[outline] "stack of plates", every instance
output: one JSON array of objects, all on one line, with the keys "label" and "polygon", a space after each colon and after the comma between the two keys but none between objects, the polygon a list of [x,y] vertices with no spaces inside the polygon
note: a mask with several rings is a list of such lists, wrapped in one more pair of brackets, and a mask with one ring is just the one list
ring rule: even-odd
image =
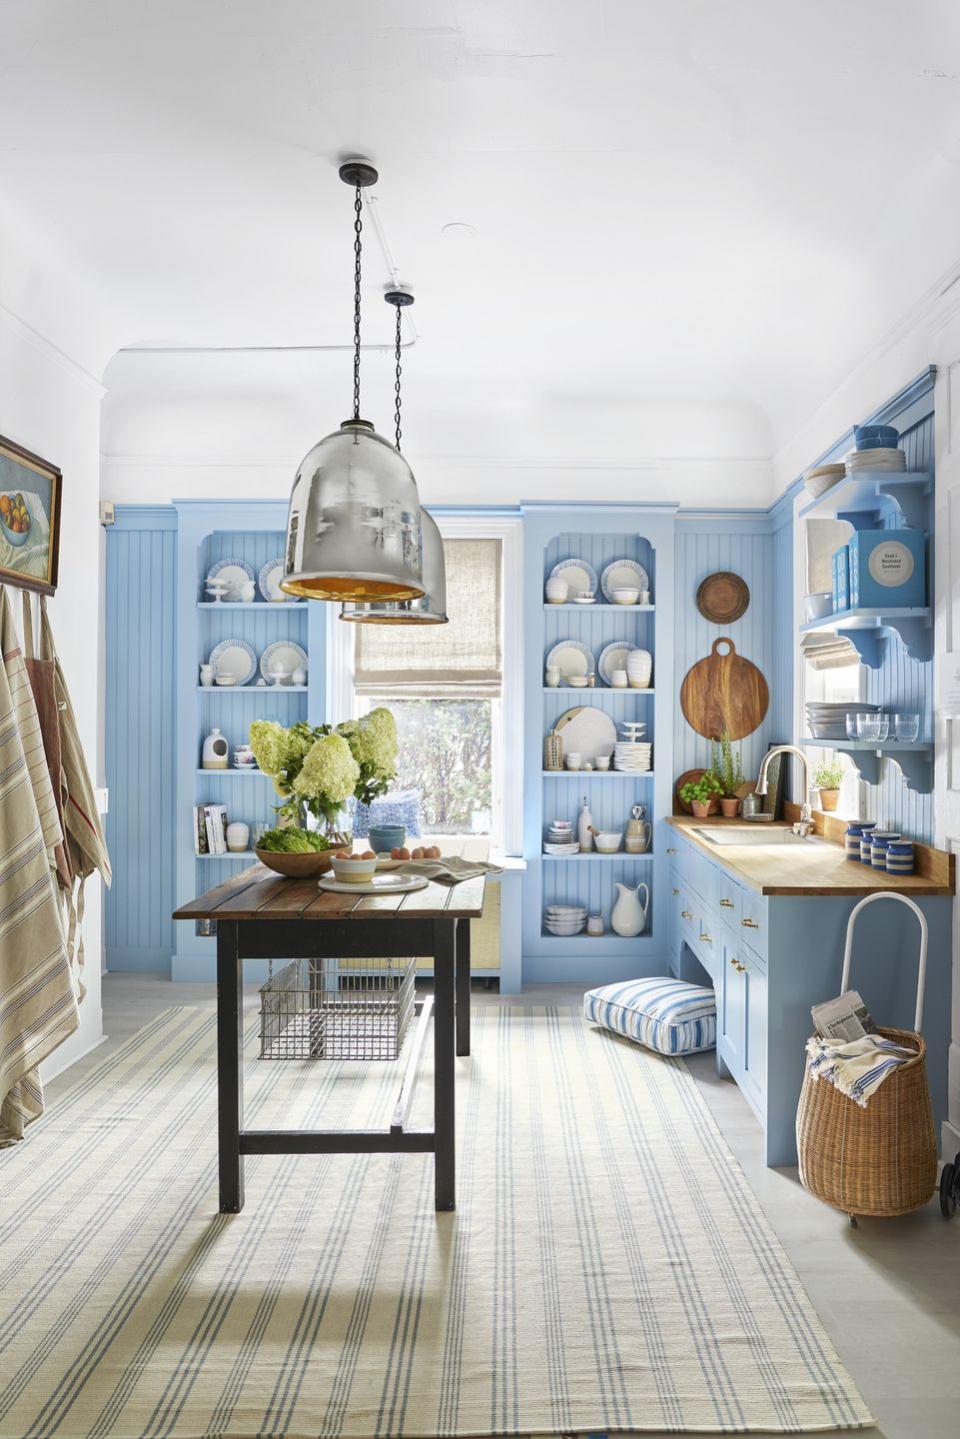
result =
[{"label": "stack of plates", "polygon": [[620,742],[615,746],[613,758],[613,766],[615,770],[634,773],[645,772],[649,771],[651,767],[652,744],[648,742]]},{"label": "stack of plates", "polygon": [[544,853],[552,855],[571,855],[579,852],[579,845],[577,837],[569,822],[555,820],[550,822],[547,828],[544,844]]},{"label": "stack of plates", "polygon": [[815,498],[823,494],[845,476],[846,468],[844,464],[824,464],[813,467],[804,474],[804,481],[807,491]]},{"label": "stack of plates", "polygon": [[872,448],[861,450],[851,450],[845,457],[846,470],[848,474],[855,474],[861,471],[892,471],[901,472],[906,469],[906,456],[904,451],[897,448]]},{"label": "stack of plates", "polygon": [[812,738],[827,740],[847,740],[846,719],[848,714],[871,713],[879,712],[881,705],[859,702],[808,702],[806,706],[807,720]]},{"label": "stack of plates", "polygon": [[587,912],[586,907],[564,904],[547,905],[544,916],[544,925],[548,932],[557,936],[568,937],[581,933],[586,924]]}]

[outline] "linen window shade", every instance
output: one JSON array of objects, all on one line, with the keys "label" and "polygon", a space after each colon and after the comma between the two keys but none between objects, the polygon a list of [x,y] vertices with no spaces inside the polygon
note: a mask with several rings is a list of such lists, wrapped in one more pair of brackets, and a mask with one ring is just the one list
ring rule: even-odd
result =
[{"label": "linen window shade", "polygon": [[501,593],[502,544],[499,539],[444,539],[448,625],[357,624],[353,683],[358,694],[418,697],[499,696],[502,684]]}]

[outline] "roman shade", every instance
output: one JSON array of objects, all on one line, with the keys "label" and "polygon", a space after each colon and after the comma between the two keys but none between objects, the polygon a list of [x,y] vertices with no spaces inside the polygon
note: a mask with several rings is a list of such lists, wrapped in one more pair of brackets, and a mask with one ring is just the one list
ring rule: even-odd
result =
[{"label": "roman shade", "polygon": [[499,539],[444,539],[449,624],[433,626],[405,625],[357,625],[354,671],[355,690],[360,695],[417,697],[498,696],[502,685],[502,647],[500,613],[502,547]]}]

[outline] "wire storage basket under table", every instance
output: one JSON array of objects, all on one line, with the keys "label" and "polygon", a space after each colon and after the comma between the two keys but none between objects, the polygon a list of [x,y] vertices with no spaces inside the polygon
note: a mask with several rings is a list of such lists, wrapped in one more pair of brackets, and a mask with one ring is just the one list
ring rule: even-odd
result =
[{"label": "wire storage basket under table", "polygon": [[915,1026],[913,1031],[878,1026],[879,1034],[914,1052],[912,1057],[890,1073],[863,1108],[824,1078],[815,1079],[806,1067],[797,1116],[797,1140],[800,1180],[806,1189],[826,1203],[848,1214],[853,1224],[857,1215],[883,1217],[901,1216],[927,1204],[937,1184],[937,1147],[933,1113],[926,1073],[926,1045],[920,1033],[927,949],[927,927],[924,915],[914,902],[896,893],[870,895],[855,905],[848,922],[840,993],[847,992],[855,920],[864,907],[885,898],[909,905],[919,920],[921,935]]},{"label": "wire storage basket under table", "polygon": [[397,1060],[415,1005],[415,958],[352,959],[326,958],[293,960],[269,978],[260,991],[260,1059]]}]

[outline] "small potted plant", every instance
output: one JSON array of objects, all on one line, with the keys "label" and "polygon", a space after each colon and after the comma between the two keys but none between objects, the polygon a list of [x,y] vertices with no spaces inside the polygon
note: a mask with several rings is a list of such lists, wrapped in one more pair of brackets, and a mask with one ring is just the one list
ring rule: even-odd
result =
[{"label": "small potted plant", "polygon": [[690,805],[695,817],[701,819],[708,817],[713,799],[721,793],[721,788],[716,776],[708,769],[697,782],[689,781],[683,785],[679,792],[680,797],[683,802]]},{"label": "small potted plant", "polygon": [[841,787],[843,780],[843,767],[838,761],[824,762],[817,766],[813,774],[812,783],[818,790],[822,811],[835,811],[838,805]]},{"label": "small potted plant", "polygon": [[718,781],[720,788],[720,808],[724,817],[735,818],[739,812],[740,801],[737,791],[743,784],[742,760],[739,751],[734,755],[729,735],[725,730],[721,735],[719,741],[711,741],[713,762],[711,771]]}]

